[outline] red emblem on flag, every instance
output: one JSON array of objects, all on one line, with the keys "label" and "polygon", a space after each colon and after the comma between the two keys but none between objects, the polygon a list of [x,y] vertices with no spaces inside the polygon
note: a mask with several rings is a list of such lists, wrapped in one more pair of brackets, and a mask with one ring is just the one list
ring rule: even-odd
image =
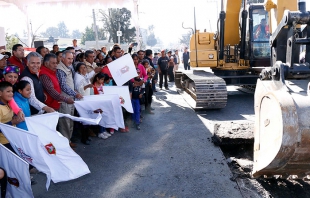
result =
[{"label": "red emblem on flag", "polygon": [[19,186],[19,182],[17,178],[13,178],[7,177],[8,183],[18,188]]},{"label": "red emblem on flag", "polygon": [[125,99],[121,96],[118,98],[120,99],[120,103],[123,104],[125,103]]},{"label": "red emblem on flag", "polygon": [[48,153],[51,154],[56,154],[56,149],[52,143],[45,145],[45,147]]}]

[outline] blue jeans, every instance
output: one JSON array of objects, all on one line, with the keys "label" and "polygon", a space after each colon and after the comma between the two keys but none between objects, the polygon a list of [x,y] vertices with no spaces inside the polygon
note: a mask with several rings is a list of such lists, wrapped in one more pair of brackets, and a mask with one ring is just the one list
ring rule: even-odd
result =
[{"label": "blue jeans", "polygon": [[99,126],[100,128],[99,129],[99,133],[101,133],[105,132],[105,127],[101,126]]},{"label": "blue jeans", "polygon": [[138,99],[134,99],[134,98],[131,100],[134,113],[132,115],[132,119],[134,120],[135,124],[140,124],[140,100]]}]

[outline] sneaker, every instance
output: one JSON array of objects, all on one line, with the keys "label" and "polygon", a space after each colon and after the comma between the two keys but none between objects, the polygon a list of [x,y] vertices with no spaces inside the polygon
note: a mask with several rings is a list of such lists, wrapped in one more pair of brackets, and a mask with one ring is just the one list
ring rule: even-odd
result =
[{"label": "sneaker", "polygon": [[102,139],[107,139],[109,137],[107,136],[102,133],[101,133],[97,136]]},{"label": "sneaker", "polygon": [[169,88],[167,87],[164,88],[167,90],[169,90]]},{"label": "sneaker", "polygon": [[140,130],[140,125],[138,124],[136,124],[136,129],[139,130]]},{"label": "sneaker", "polygon": [[107,132],[103,132],[104,135],[110,137],[111,135],[111,134]]}]

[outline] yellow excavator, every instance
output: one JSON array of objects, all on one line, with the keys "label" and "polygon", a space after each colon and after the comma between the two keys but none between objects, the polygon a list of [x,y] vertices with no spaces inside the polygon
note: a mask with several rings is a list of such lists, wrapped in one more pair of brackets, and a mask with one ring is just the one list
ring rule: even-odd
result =
[{"label": "yellow excavator", "polygon": [[[309,122],[310,112],[310,57],[310,12],[306,10],[306,0],[268,0],[256,3],[244,0],[222,1],[222,7],[219,20],[219,30],[217,34],[197,31],[190,40],[190,66],[195,67],[211,67],[212,72],[201,70],[185,71],[176,73],[176,87],[185,89],[196,101],[196,108],[225,108],[227,99],[226,85],[256,85],[254,100],[255,117],[254,138],[254,161],[252,174],[254,177],[280,175],[284,177],[291,175],[296,175],[301,178],[310,174],[310,126]],[[258,26],[267,22],[265,26]],[[263,36],[259,36],[263,32]]]},{"label": "yellow excavator", "polygon": [[[175,77],[175,83],[177,88],[182,88],[191,95],[195,102],[192,106],[195,109],[216,109],[225,108],[227,101],[227,90],[226,85],[251,86],[255,86],[259,74],[263,68],[270,65],[270,52],[269,40],[270,34],[268,22],[268,13],[264,8],[263,0],[250,1],[242,0],[221,0],[221,10],[218,22],[218,29],[217,33],[196,31],[190,39],[190,65],[193,70],[188,70],[176,72]],[[213,71],[203,70],[207,67]],[[261,21],[266,23],[261,25]]]}]

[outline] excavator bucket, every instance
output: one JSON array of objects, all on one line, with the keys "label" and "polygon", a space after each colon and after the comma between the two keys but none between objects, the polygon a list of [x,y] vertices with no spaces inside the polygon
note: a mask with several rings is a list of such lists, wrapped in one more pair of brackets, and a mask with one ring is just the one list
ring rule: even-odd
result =
[{"label": "excavator bucket", "polygon": [[300,178],[310,174],[310,126],[309,122],[310,114],[310,97],[308,96],[309,90],[309,80],[284,80],[280,81],[268,80],[262,80],[258,79],[255,94],[255,115],[254,140],[254,162],[252,176],[257,177],[264,175],[268,176],[279,175],[286,177],[290,175],[296,175]]}]

